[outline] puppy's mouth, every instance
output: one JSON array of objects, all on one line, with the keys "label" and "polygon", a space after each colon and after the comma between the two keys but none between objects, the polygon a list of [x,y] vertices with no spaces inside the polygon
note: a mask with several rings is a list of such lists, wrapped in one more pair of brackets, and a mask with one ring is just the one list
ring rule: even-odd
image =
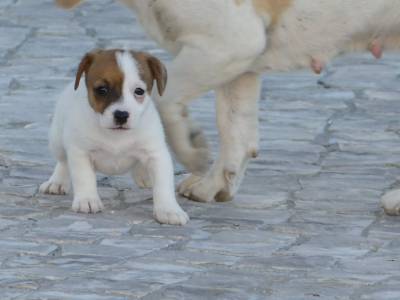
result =
[{"label": "puppy's mouth", "polygon": [[129,130],[130,128],[123,126],[117,126],[110,128],[111,130],[118,131],[122,131]]}]

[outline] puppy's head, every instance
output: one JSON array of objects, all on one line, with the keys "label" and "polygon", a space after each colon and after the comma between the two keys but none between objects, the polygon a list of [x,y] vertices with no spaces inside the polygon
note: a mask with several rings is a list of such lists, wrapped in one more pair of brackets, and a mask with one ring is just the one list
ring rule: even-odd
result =
[{"label": "puppy's head", "polygon": [[144,52],[123,51],[123,50],[114,49],[112,50],[97,50],[87,53],[82,59],[78,68],[75,81],[75,90],[79,87],[82,75],[85,74],[85,81],[88,94],[88,100],[91,107],[96,113],[101,127],[118,130],[127,129],[131,129],[137,127],[141,119],[143,113],[149,103],[154,81],[156,81],[159,94],[162,95],[165,89],[167,78],[167,73],[163,64],[156,58]]}]

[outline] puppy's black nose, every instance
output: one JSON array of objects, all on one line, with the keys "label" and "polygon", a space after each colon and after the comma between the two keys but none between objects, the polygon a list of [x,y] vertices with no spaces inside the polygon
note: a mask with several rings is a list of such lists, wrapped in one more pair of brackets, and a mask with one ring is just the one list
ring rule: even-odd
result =
[{"label": "puppy's black nose", "polygon": [[117,125],[122,125],[126,123],[128,118],[129,118],[129,113],[127,111],[123,111],[117,110],[114,112],[114,116],[115,122]]}]

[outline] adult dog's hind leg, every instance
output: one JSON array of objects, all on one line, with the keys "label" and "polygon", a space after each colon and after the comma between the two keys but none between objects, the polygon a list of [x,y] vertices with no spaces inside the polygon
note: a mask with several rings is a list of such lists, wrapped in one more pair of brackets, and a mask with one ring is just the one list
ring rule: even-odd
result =
[{"label": "adult dog's hind leg", "polygon": [[260,91],[260,82],[259,75],[255,73],[246,73],[229,83],[223,86],[217,90],[217,120],[220,138],[220,145],[219,154],[217,159],[208,173],[204,176],[191,175],[180,184],[179,192],[184,196],[197,201],[206,202],[215,200],[220,201],[226,201],[231,199],[238,189],[243,177],[249,158],[257,156],[258,146],[258,102]]}]

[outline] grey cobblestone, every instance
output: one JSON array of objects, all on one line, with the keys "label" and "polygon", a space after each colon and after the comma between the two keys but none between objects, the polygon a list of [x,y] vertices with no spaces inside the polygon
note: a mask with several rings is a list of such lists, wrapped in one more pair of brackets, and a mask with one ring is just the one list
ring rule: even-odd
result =
[{"label": "grey cobblestone", "polygon": [[[251,163],[242,187],[234,201],[227,203],[200,204],[178,199],[192,219],[185,227],[159,225],[152,218],[151,191],[137,189],[128,177],[107,177],[99,175],[99,191],[107,209],[104,213],[93,215],[74,214],[70,211],[71,196],[46,196],[38,194],[38,185],[50,175],[54,162],[47,148],[47,131],[57,92],[74,76],[78,61],[84,52],[94,47],[128,47],[149,51],[166,60],[172,59],[146,37],[132,14],[111,0],[90,1],[75,11],[67,12],[55,7],[52,0],[1,0],[0,5],[0,299],[114,300],[131,299],[267,299],[287,300],[334,299],[400,300],[400,219],[384,215],[379,205],[380,194],[393,186],[399,186],[400,164],[400,109],[399,54],[387,54],[381,61],[375,61],[367,54],[349,55],[335,61],[322,76],[317,77],[307,70],[280,74],[265,74],[260,108],[261,146],[260,157]],[[208,93],[192,106],[193,113],[205,129],[214,151],[217,147],[213,94]],[[182,167],[177,165],[176,181],[182,178]]]}]

